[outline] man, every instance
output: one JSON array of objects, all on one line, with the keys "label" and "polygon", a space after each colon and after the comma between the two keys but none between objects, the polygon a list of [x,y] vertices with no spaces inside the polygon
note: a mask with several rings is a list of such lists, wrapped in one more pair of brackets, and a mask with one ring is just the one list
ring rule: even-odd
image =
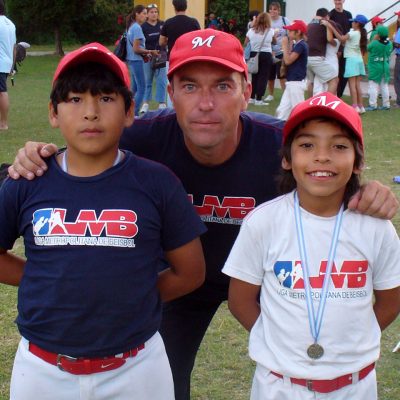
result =
[{"label": "man", "polygon": [[[343,35],[347,34],[351,28],[351,24],[350,19],[352,19],[352,15],[349,11],[345,11],[343,7],[345,0],[334,0],[334,4],[335,8],[330,11],[329,16],[331,21],[333,21],[340,26]],[[345,64],[345,59],[343,55],[343,46],[339,47],[338,54],[339,71],[338,78],[339,78],[337,88],[337,96],[342,97],[348,79],[344,78]]]},{"label": "man", "polygon": [[175,12],[175,16],[166,20],[162,28],[161,33],[159,40],[159,46],[164,47],[168,45],[168,56],[173,48],[175,42],[182,34],[196,30],[200,29],[199,22],[194,18],[190,17],[186,15],[187,5],[187,0],[172,0]]},{"label": "man", "polygon": [[332,64],[326,60],[326,50],[328,43],[335,45],[332,34],[331,33],[328,41],[329,30],[320,22],[329,19],[327,8],[321,8],[316,11],[316,16],[307,27],[307,41],[309,48],[307,71],[307,77],[309,82],[314,82],[314,76],[317,76],[320,81],[327,84],[327,90],[336,96],[337,84],[337,72]]},{"label": "man", "polygon": [[[279,150],[281,146],[282,121],[263,114],[245,112],[251,91],[241,43],[233,36],[224,32],[207,29],[188,33],[178,39],[171,54],[168,77],[170,81],[169,92],[176,110],[164,110],[147,113],[126,130],[120,142],[120,147],[133,150],[136,154],[166,164],[180,178],[195,208],[209,229],[201,238],[206,260],[206,280],[203,286],[189,295],[165,304],[161,329],[174,378],[176,400],[190,400],[190,378],[198,348],[211,321],[220,304],[227,299],[229,279],[220,272],[239,230],[242,219],[257,205],[276,196],[275,176],[280,167]],[[350,203],[350,208],[391,218],[399,206],[393,194],[385,187],[373,181],[366,189],[360,201],[358,196]],[[56,146],[30,142],[19,153],[9,172],[12,177],[17,178],[22,174],[29,179],[42,175],[47,167],[38,155],[47,156],[56,150]]]},{"label": "man", "polygon": [[8,124],[9,99],[7,91],[7,83],[6,83],[8,75],[12,72],[12,68],[14,64],[16,47],[16,32],[15,25],[5,15],[5,5],[3,0],[0,0],[0,130],[8,130]]}]

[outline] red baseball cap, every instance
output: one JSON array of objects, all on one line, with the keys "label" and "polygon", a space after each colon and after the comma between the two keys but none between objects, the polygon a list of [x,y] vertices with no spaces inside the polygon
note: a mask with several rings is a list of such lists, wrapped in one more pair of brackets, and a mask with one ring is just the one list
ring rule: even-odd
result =
[{"label": "red baseball cap", "polygon": [[396,12],[394,12],[395,15],[400,16],[400,11]]},{"label": "red baseball cap", "polygon": [[169,61],[168,78],[171,78],[172,74],[179,68],[189,63],[199,61],[207,61],[217,63],[233,70],[244,74],[248,80],[248,73],[247,66],[244,59],[243,49],[239,40],[231,34],[226,33],[222,31],[206,29],[189,32],[179,37],[176,41],[171,51]]},{"label": "red baseball cap", "polygon": [[289,30],[299,30],[304,34],[308,33],[307,32],[307,26],[305,22],[304,21],[295,19],[290,25],[283,26],[284,29]]},{"label": "red baseball cap", "polygon": [[283,129],[283,142],[285,143],[289,136],[298,125],[307,120],[322,117],[332,118],[342,123],[351,130],[362,145],[363,145],[363,135],[361,118],[355,109],[330,92],[322,92],[296,105],[292,111]]},{"label": "red baseball cap", "polygon": [[125,63],[123,62],[104,46],[99,43],[94,42],[83,46],[65,55],[59,63],[53,77],[53,84],[67,69],[85,62],[93,62],[102,64],[107,67],[121,79],[125,86],[129,89],[131,88],[130,75]]},{"label": "red baseball cap", "polygon": [[371,19],[371,23],[375,25],[379,23],[381,23],[385,21],[385,19],[378,16],[376,16]]}]

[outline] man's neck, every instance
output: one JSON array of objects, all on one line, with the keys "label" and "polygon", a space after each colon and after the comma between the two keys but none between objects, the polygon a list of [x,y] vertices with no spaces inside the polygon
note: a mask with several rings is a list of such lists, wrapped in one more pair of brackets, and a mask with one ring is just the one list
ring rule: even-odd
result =
[{"label": "man's neck", "polygon": [[205,166],[211,167],[220,165],[222,164],[232,157],[237,150],[241,139],[243,128],[241,119],[238,124],[237,131],[235,135],[230,136],[232,140],[228,141],[225,141],[219,145],[211,148],[200,148],[189,141],[184,137],[185,144],[192,157],[199,163]]},{"label": "man's neck", "polygon": [[178,15],[186,15],[186,11],[175,11],[175,14]]},{"label": "man's neck", "polygon": [[342,7],[335,8],[336,11],[340,13],[341,13],[345,10],[344,9],[343,7]]}]

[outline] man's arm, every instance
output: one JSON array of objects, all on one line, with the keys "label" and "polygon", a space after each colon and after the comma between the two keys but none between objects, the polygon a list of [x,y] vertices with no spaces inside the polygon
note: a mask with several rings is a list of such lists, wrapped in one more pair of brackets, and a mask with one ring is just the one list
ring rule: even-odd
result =
[{"label": "man's arm", "polygon": [[160,34],[159,41],[159,46],[163,47],[167,46],[168,42],[168,37],[161,35]]},{"label": "man's arm", "polygon": [[392,323],[400,313],[400,287],[395,288],[387,290],[374,290],[375,302],[373,308],[378,322],[380,327],[382,331]]},{"label": "man's arm", "polygon": [[299,58],[300,54],[294,51],[291,51],[291,48],[292,44],[289,40],[287,36],[283,36],[281,44],[282,44],[283,58],[284,62],[286,65],[290,65],[296,61]]},{"label": "man's arm", "polygon": [[399,202],[394,193],[390,189],[389,187],[383,185],[378,181],[369,181],[361,187],[361,188],[351,199],[348,204],[348,208],[359,213],[383,219],[392,219],[395,215],[399,208]]},{"label": "man's arm", "polygon": [[165,255],[170,267],[159,273],[158,283],[157,284],[163,302],[165,302],[184,295],[192,291],[201,286],[205,278],[205,262],[200,239],[196,238],[190,242],[176,249],[166,252]]},{"label": "man's arm", "polygon": [[8,172],[11,178],[16,179],[23,177],[26,179],[31,180],[35,178],[35,176],[42,176],[47,169],[47,165],[42,158],[47,158],[56,153],[58,149],[57,145],[50,143],[51,144],[40,142],[34,142],[28,141],[23,148],[19,149],[12,165],[8,168]]},{"label": "man's arm", "polygon": [[260,286],[251,284],[235,278],[231,278],[229,288],[228,305],[229,309],[233,315],[247,331],[250,331],[259,316],[261,311],[259,301]]},{"label": "man's arm", "polygon": [[19,285],[23,275],[26,260],[11,253],[5,250],[0,248],[0,283],[9,285],[18,286]]}]

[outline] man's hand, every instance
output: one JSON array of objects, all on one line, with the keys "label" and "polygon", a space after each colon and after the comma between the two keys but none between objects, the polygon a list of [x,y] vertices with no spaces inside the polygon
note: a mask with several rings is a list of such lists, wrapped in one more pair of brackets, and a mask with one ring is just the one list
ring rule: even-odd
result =
[{"label": "man's hand", "polygon": [[21,177],[31,180],[35,178],[35,176],[42,176],[47,169],[47,164],[42,160],[52,155],[59,149],[56,145],[51,143],[50,144],[41,142],[27,142],[23,148],[19,149],[13,164],[8,169],[9,176],[13,179],[18,179]]},{"label": "man's hand", "polygon": [[395,215],[399,208],[399,202],[389,187],[383,185],[377,181],[371,181],[362,186],[360,190],[352,197],[348,204],[348,208],[363,214],[384,219],[392,219]]}]

